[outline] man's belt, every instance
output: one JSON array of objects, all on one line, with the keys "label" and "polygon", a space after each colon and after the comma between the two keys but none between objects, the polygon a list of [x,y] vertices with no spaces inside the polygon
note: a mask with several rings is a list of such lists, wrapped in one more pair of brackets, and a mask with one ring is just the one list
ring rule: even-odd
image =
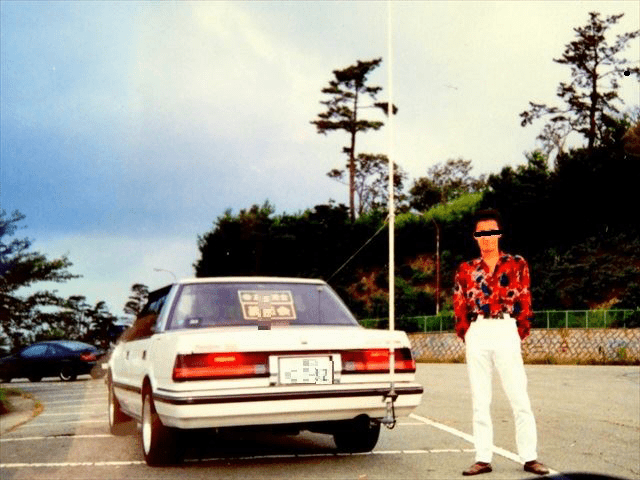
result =
[{"label": "man's belt", "polygon": [[471,314],[469,315],[471,323],[472,322],[476,321],[478,316],[480,316],[484,319],[488,320],[497,319],[505,319],[505,317],[509,317],[511,316],[507,313],[501,312],[498,313],[494,315],[476,314]]}]

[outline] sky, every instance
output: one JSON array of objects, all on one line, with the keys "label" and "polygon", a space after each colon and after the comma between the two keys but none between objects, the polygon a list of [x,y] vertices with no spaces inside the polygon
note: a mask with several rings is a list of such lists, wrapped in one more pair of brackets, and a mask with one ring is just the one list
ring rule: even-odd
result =
[{"label": "sky", "polygon": [[[538,1],[322,2],[318,1],[258,2],[24,1],[0,0],[0,208],[9,213],[17,209],[27,216],[16,236],[33,239],[33,249],[52,259],[67,254],[80,278],[61,284],[39,284],[38,288],[55,288],[61,296],[85,295],[90,304],[105,300],[112,313],[120,315],[135,282],[157,289],[177,278],[194,277],[198,237],[213,229],[217,217],[269,201],[279,214],[299,212],[330,201],[348,204],[348,188],[325,175],[331,169],[344,167],[342,149],[349,141],[344,131],[320,135],[311,123],[323,109],[321,91],[333,77],[332,72],[357,62],[382,57],[382,65],[368,76],[370,84],[383,87],[377,101],[392,99],[399,109],[391,126],[358,136],[357,152],[388,153],[409,175],[408,187],[436,164],[457,157],[473,161],[473,175],[497,173],[504,167],[526,164],[525,153],[534,150],[543,122],[521,128],[519,115],[532,101],[556,105],[556,85],[571,78],[568,67],[553,62],[575,36],[573,28],[587,23],[590,10],[606,15],[626,14],[612,31],[613,35],[640,29],[640,3],[633,1]],[[621,80],[621,95],[627,108],[640,106],[640,92],[636,79]],[[637,65],[640,60],[640,42],[635,41],[624,56]],[[382,113],[365,110],[371,119],[386,121]]]}]

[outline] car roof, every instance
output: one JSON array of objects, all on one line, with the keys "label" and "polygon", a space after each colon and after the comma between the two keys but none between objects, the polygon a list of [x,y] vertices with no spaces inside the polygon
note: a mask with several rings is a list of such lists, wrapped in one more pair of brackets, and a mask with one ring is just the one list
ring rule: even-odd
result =
[{"label": "car roof", "polygon": [[89,348],[97,348],[89,344],[83,342],[71,340],[49,340],[51,341],[38,342],[38,344],[51,344],[58,345],[74,350],[79,350]]},{"label": "car roof", "polygon": [[178,281],[160,288],[148,293],[150,297],[166,289],[170,289],[174,285],[185,285],[215,283],[289,283],[315,285],[327,285],[325,281],[321,279],[300,278],[292,277],[273,277],[251,276],[230,276],[226,277],[208,277],[186,278],[178,280]]},{"label": "car roof", "polygon": [[280,277],[238,276],[232,276],[228,277],[209,277],[180,279],[177,284],[217,283],[286,283],[309,284],[325,284],[325,281],[320,279],[299,278],[289,277]]}]

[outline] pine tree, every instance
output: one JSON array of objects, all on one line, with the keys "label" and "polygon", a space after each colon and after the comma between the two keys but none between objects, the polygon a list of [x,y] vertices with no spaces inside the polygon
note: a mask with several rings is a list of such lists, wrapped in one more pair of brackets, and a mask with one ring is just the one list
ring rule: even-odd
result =
[{"label": "pine tree", "polygon": [[565,50],[561,58],[553,60],[557,63],[569,66],[571,70],[571,83],[561,82],[557,90],[557,95],[564,104],[563,108],[530,102],[530,109],[520,114],[522,127],[528,125],[539,118],[551,116],[538,138],[542,141],[547,154],[556,149],[561,151],[568,135],[575,131],[587,139],[589,152],[601,141],[612,118],[619,116],[618,106],[623,103],[618,94],[620,79],[634,76],[640,80],[640,67],[632,67],[627,60],[618,56],[627,48],[629,42],[640,35],[640,30],[619,35],[612,44],[606,38],[607,31],[621,19],[623,14],[601,18],[599,13],[591,11],[589,21],[586,25],[575,28],[576,39],[565,46]]},{"label": "pine tree", "polygon": [[[328,131],[343,130],[350,134],[350,145],[342,149],[349,157],[348,163],[349,179],[350,215],[352,223],[355,219],[356,161],[356,133],[372,130],[379,130],[384,124],[380,121],[363,119],[358,116],[358,111],[363,108],[374,107],[379,108],[387,114],[388,108],[388,103],[376,102],[372,105],[361,106],[362,97],[367,96],[374,100],[383,87],[367,85],[367,76],[382,63],[382,57],[373,60],[363,62],[358,60],[356,64],[341,70],[333,70],[334,80],[329,81],[329,86],[322,89],[322,93],[329,95],[330,99],[320,102],[327,106],[327,110],[319,114],[317,119],[310,123],[316,125],[318,133],[326,134]],[[397,108],[393,105],[393,114],[397,113]]]}]

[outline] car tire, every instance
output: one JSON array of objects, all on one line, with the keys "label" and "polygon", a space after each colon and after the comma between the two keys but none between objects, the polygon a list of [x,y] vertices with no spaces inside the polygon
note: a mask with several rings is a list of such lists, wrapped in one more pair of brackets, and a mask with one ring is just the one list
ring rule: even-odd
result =
[{"label": "car tire", "polygon": [[74,381],[77,377],[77,375],[74,370],[70,365],[64,365],[60,370],[59,374],[59,378],[63,381],[67,382]]},{"label": "car tire", "polygon": [[380,423],[372,420],[368,416],[364,415],[358,417],[353,420],[342,423],[340,427],[335,430],[333,434],[335,444],[339,451],[343,452],[356,453],[369,452],[374,448],[378,441],[380,430]]},{"label": "car tire", "polygon": [[108,383],[108,415],[110,432],[114,435],[119,436],[125,435],[131,432],[132,428],[131,427],[133,422],[131,418],[126,415],[121,409],[120,403],[115,395],[111,380]]},{"label": "car tire", "polygon": [[40,382],[42,378],[43,377],[37,376],[30,376],[28,378],[30,382]]},{"label": "car tire", "polygon": [[155,409],[151,389],[148,387],[143,390],[142,407],[142,446],[144,458],[146,462],[149,466],[158,466],[178,463],[180,459],[177,441],[177,432],[173,429],[164,426],[161,421]]}]

